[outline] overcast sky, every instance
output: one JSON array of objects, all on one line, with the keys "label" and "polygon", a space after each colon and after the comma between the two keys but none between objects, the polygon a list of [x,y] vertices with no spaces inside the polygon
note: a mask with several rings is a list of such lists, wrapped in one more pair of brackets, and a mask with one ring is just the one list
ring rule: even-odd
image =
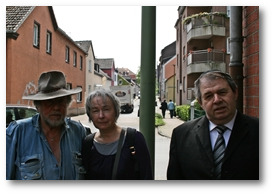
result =
[{"label": "overcast sky", "polygon": [[[54,13],[59,27],[67,33],[74,41],[85,40],[91,40],[96,58],[114,58],[116,67],[127,67],[136,74],[140,66],[141,52],[141,6],[53,6]],[[177,13],[178,6],[157,6],[156,9],[156,56],[156,64],[158,63],[161,51],[164,47],[176,40],[176,31],[174,27],[179,14]]]}]

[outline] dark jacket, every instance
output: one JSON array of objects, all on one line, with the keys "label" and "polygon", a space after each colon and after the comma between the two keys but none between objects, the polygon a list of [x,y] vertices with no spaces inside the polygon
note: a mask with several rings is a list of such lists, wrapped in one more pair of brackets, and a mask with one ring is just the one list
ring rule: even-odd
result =
[{"label": "dark jacket", "polygon": [[[186,179],[191,180],[198,179],[196,180],[214,179],[213,174],[214,169],[213,156],[210,139],[209,128],[209,122],[205,115],[202,117],[197,119],[183,124],[174,129],[172,136],[170,148],[170,156],[167,173],[167,179]],[[245,180],[252,179],[259,180],[259,120],[242,114],[238,112],[225,153],[222,166],[222,179],[234,180],[241,179]]]},{"label": "dark jacket", "polygon": [[164,100],[161,104],[161,109],[163,110],[167,110],[168,108],[166,100],[165,102]]},{"label": "dark jacket", "polygon": [[[135,153],[133,156],[130,149],[131,144],[128,140],[127,135],[123,146],[121,152],[117,173],[117,180],[152,180],[153,178],[152,172],[151,161],[147,146],[144,137],[140,132],[136,131],[135,136],[134,145],[135,149]],[[93,180],[111,180],[112,176],[112,171],[116,154],[112,155],[103,155],[99,153],[93,144],[92,147],[87,146],[87,137],[83,143],[82,158],[83,156],[83,164],[87,172],[86,179]]]}]

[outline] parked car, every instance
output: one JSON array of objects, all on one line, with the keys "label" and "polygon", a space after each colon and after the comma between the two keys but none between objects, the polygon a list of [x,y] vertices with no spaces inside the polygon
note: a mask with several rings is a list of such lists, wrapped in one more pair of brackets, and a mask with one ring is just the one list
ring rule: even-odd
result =
[{"label": "parked car", "polygon": [[22,119],[27,118],[34,116],[37,112],[36,108],[28,106],[22,105],[6,105],[6,127],[13,121]]},{"label": "parked car", "polygon": [[[6,127],[13,121],[22,119],[31,117],[38,113],[36,108],[28,106],[20,105],[6,105]],[[87,136],[89,134],[91,134],[91,130],[89,126],[83,125],[85,128],[87,132]]]}]

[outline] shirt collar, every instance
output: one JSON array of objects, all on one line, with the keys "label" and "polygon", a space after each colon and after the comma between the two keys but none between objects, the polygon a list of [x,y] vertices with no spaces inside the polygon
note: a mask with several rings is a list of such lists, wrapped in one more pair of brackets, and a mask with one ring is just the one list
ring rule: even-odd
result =
[{"label": "shirt collar", "polygon": [[[237,115],[237,109],[236,111],[233,118],[232,119],[232,120],[225,124],[223,125],[225,126],[230,130],[232,130],[234,125],[235,119]],[[210,131],[214,130],[217,125],[212,122],[209,120],[209,131]]]}]

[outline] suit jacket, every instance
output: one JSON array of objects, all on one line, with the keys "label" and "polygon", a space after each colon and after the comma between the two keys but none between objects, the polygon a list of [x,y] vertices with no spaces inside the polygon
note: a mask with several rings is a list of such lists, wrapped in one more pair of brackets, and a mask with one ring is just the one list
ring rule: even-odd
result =
[{"label": "suit jacket", "polygon": [[[196,180],[214,179],[213,173],[214,169],[213,155],[211,146],[209,130],[209,122],[206,116],[197,119],[183,124],[177,127],[173,131],[172,137],[171,139],[169,161],[167,172],[167,179],[179,179]],[[222,179],[234,180],[243,179],[241,180],[259,179],[259,120],[242,114],[238,112],[235,121],[232,131],[225,153],[222,166]]]}]

